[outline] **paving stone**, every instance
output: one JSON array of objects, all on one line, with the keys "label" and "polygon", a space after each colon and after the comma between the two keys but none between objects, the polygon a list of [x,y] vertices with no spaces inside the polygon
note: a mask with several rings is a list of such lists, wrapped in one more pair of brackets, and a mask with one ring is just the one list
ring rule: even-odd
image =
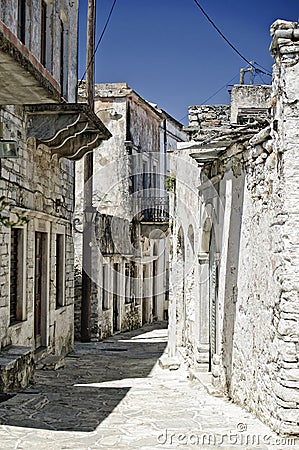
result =
[{"label": "paving stone", "polygon": [[[34,385],[1,403],[0,416],[0,450],[20,449],[25,450],[60,450],[64,449],[81,450],[113,449],[122,450],[152,450],[157,447],[164,450],[177,448],[190,449],[198,448],[211,450],[214,445],[207,445],[203,440],[203,434],[211,435],[217,442],[223,442],[220,449],[297,449],[299,446],[277,446],[273,445],[277,436],[252,415],[225,399],[211,396],[199,381],[190,381],[187,369],[182,364],[175,372],[160,368],[158,360],[165,349],[167,338],[167,332],[162,325],[155,324],[138,331],[119,334],[105,342],[76,344],[74,352],[65,359],[65,367],[55,371],[36,370]],[[127,351],[123,352],[107,351],[110,344],[117,348],[123,344],[124,339]],[[241,439],[249,435],[249,446],[239,444]],[[274,440],[263,443],[263,436],[269,436]],[[240,441],[231,446],[231,439],[236,439]],[[195,438],[202,444],[198,446],[193,444]],[[258,442],[251,440],[258,437],[262,441]],[[143,344],[143,336],[147,342]]]}]

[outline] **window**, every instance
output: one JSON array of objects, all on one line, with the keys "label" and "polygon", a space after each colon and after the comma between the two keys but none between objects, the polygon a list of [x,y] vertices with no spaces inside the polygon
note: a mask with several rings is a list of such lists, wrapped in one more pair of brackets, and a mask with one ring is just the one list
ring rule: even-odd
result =
[{"label": "window", "polygon": [[47,47],[46,49],[47,43],[47,6],[46,1],[42,0],[41,5],[41,48],[40,61],[43,66],[46,66],[46,53]]},{"label": "window", "polygon": [[18,22],[17,35],[20,41],[24,44],[25,44],[26,32],[26,0],[18,0]]},{"label": "window", "polygon": [[11,325],[20,321],[24,319],[23,315],[24,299],[24,270],[25,266],[24,259],[24,233],[23,229],[13,228],[11,230],[10,257],[10,323]]},{"label": "window", "polygon": [[61,94],[67,101],[68,79],[68,35],[67,24],[62,20],[60,20],[60,80],[61,90]]},{"label": "window", "polygon": [[56,308],[64,306],[65,300],[65,238],[63,234],[56,234],[56,259],[55,263],[56,271]]},{"label": "window", "polygon": [[108,266],[107,264],[103,264],[102,269],[102,310],[108,310],[109,308],[109,287],[108,289],[109,283],[109,273]]}]

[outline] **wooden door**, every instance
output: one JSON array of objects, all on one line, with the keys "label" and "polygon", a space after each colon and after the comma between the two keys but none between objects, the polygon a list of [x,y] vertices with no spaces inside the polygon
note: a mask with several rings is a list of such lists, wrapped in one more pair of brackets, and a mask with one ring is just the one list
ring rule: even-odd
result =
[{"label": "wooden door", "polygon": [[34,325],[35,347],[37,348],[44,344],[45,323],[44,323],[46,319],[44,311],[45,307],[45,294],[46,296],[45,287],[46,267],[45,260],[46,256],[45,251],[45,247],[46,237],[45,233],[36,232],[35,237],[35,287],[34,310]]}]

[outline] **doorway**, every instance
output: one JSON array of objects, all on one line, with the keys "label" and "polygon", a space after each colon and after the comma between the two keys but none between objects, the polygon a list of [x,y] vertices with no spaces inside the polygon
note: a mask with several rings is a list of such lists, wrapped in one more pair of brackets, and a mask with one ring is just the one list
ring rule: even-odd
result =
[{"label": "doorway", "polygon": [[119,272],[120,268],[119,267],[119,263],[114,263],[113,268],[113,320],[113,332],[115,332],[119,331],[119,294],[118,296],[119,288],[119,279],[118,281],[119,276]]},{"label": "doorway", "polygon": [[209,303],[210,315],[209,338],[210,347],[209,354],[209,370],[211,371],[213,355],[216,353],[217,325],[218,287],[218,262],[216,256],[216,245],[214,229],[212,228],[210,240],[209,261]]},{"label": "doorway", "polygon": [[155,259],[154,258],[153,265],[153,273],[152,280],[153,284],[152,289],[152,316],[154,321],[157,320],[158,320],[157,313],[157,293],[158,289],[157,284],[158,264],[157,260]]},{"label": "doorway", "polygon": [[46,346],[46,336],[47,316],[46,312],[47,310],[46,306],[47,300],[47,250],[46,246],[47,240],[47,233],[37,232],[35,234],[35,278],[34,311],[34,326],[35,348]]}]

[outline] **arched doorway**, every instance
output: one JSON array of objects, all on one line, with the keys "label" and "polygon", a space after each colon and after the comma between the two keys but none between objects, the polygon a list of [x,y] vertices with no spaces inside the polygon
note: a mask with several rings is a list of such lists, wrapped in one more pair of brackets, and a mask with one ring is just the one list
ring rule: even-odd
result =
[{"label": "arched doorway", "polygon": [[217,310],[218,272],[216,254],[216,243],[215,232],[212,220],[210,216],[205,218],[201,233],[199,258],[199,279],[200,287],[199,310],[198,314],[199,320],[199,331],[198,360],[200,364],[204,366],[205,370],[211,370],[213,356],[216,351]]}]

